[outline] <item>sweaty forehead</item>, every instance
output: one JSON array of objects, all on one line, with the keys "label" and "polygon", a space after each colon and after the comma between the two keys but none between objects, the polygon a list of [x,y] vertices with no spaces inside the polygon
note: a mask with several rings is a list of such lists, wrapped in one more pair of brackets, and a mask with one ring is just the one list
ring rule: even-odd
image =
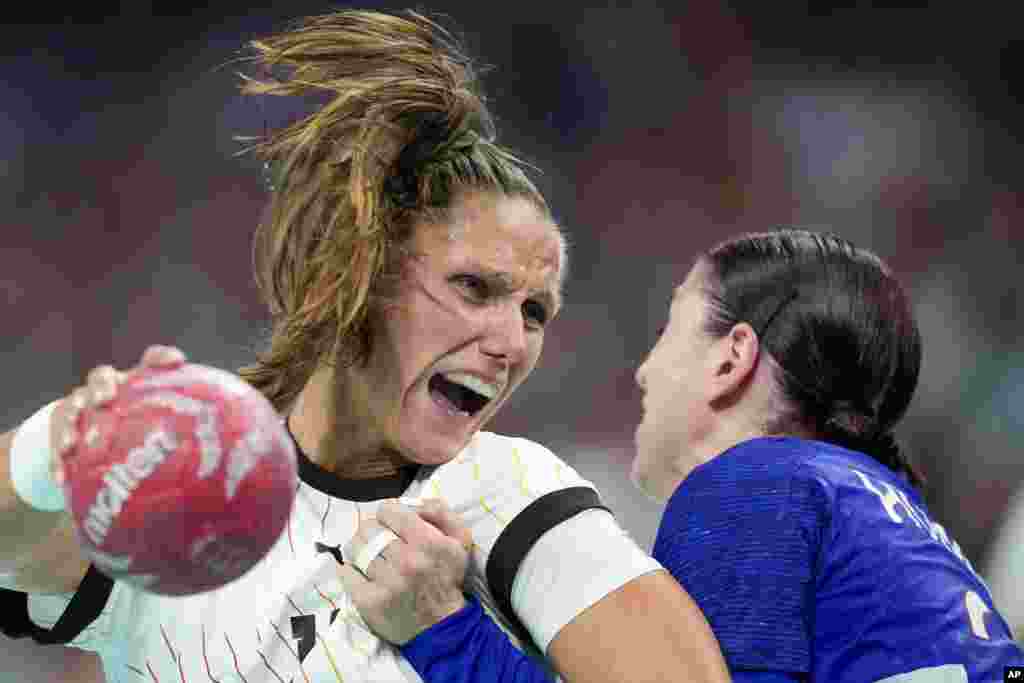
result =
[{"label": "sweaty forehead", "polygon": [[698,263],[691,268],[683,282],[674,288],[670,302],[670,312],[675,311],[677,315],[691,315],[694,309],[702,308],[705,299],[703,289],[705,282],[705,272],[702,265]]},{"label": "sweaty forehead", "polygon": [[688,295],[699,294],[703,289],[706,283],[707,269],[703,262],[699,260],[690,268],[685,278],[674,290],[674,299],[679,299],[684,298]]},{"label": "sweaty forehead", "polygon": [[416,242],[423,254],[442,267],[476,266],[504,274],[530,288],[559,287],[563,266],[562,239],[556,226],[531,201],[521,198],[468,198],[459,202],[451,211],[448,220],[438,224],[426,225],[416,234]]}]

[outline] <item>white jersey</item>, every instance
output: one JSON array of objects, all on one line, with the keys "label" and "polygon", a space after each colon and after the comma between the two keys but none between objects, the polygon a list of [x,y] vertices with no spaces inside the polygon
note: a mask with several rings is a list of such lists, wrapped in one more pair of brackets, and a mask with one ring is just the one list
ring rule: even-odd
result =
[{"label": "white jersey", "polygon": [[[361,519],[372,516],[381,499],[403,496],[444,499],[471,530],[474,542],[466,586],[521,648],[543,651],[562,627],[595,602],[631,580],[661,567],[629,539],[600,504],[592,485],[545,448],[530,441],[481,431],[455,460],[438,467],[412,470],[405,479],[339,480],[300,454],[300,483],[289,524],[267,557],[241,578],[217,590],[189,597],[167,597],[146,593],[122,582],[111,583],[93,571],[78,591],[99,591],[99,598],[79,597],[97,603],[96,611],[69,644],[100,654],[108,683],[333,683],[422,681],[394,647],[376,637],[357,613],[338,576],[340,551],[349,542]],[[51,629],[75,595],[29,595],[28,612],[34,623]],[[110,593],[99,611],[104,591]]]}]

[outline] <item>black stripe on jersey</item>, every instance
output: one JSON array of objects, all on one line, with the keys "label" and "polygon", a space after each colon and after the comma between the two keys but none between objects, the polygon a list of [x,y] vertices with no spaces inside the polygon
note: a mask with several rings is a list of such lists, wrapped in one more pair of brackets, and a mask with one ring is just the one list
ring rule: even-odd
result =
[{"label": "black stripe on jersey", "polygon": [[523,559],[539,538],[552,528],[585,510],[597,508],[611,512],[601,501],[596,491],[590,487],[580,486],[550,492],[532,502],[508,524],[499,536],[490,553],[486,570],[487,582],[501,612],[512,621],[520,633],[528,637],[528,633],[514,613],[511,602],[511,594],[516,574]]},{"label": "black stripe on jersey", "polygon": [[401,468],[398,474],[386,477],[363,479],[345,479],[321,467],[312,461],[299,445],[288,425],[288,420],[283,421],[296,450],[299,478],[308,485],[330,496],[350,501],[365,502],[401,497],[416,478],[420,470],[421,465],[410,465]]},{"label": "black stripe on jersey", "polygon": [[12,638],[30,637],[39,644],[65,644],[73,640],[100,615],[110,595],[114,582],[91,565],[71,600],[60,617],[51,629],[41,628],[30,619],[28,612],[28,595],[23,592],[4,590],[0,591],[0,631]]}]

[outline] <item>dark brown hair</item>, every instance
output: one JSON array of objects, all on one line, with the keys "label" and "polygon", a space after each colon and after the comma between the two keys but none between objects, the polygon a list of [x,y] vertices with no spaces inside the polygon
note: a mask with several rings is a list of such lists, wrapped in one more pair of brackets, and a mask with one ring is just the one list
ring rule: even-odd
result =
[{"label": "dark brown hair", "polygon": [[709,308],[706,329],[716,339],[728,334],[735,324],[746,321],[756,330],[761,347],[777,362],[776,380],[786,406],[767,428],[771,431],[789,432],[795,425],[808,426],[820,439],[869,454],[897,472],[905,472],[915,485],[923,485],[924,477],[904,456],[891,431],[907,410],[917,385],[922,355],[920,335],[906,294],[887,266],[876,255],[837,236],[793,229],[781,229],[775,232],[745,235],[718,245],[702,256],[701,261],[709,267],[706,283]]}]

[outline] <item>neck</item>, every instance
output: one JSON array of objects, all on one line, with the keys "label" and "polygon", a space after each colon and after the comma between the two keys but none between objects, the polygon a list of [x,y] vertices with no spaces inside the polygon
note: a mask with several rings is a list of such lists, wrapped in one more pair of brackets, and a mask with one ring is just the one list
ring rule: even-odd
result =
[{"label": "neck", "polygon": [[730,423],[719,425],[717,429],[709,433],[700,441],[693,446],[689,459],[691,463],[700,464],[708,462],[724,452],[745,441],[764,436],[768,436],[763,429],[753,427],[743,424]]},{"label": "neck", "polygon": [[334,391],[334,374],[328,367],[315,372],[297,398],[288,418],[288,424],[299,446],[312,462],[343,479],[370,479],[397,475],[401,467],[408,464],[397,452],[382,445],[381,441],[373,437],[370,415],[357,415],[355,410],[345,408],[359,403],[339,400]]}]

